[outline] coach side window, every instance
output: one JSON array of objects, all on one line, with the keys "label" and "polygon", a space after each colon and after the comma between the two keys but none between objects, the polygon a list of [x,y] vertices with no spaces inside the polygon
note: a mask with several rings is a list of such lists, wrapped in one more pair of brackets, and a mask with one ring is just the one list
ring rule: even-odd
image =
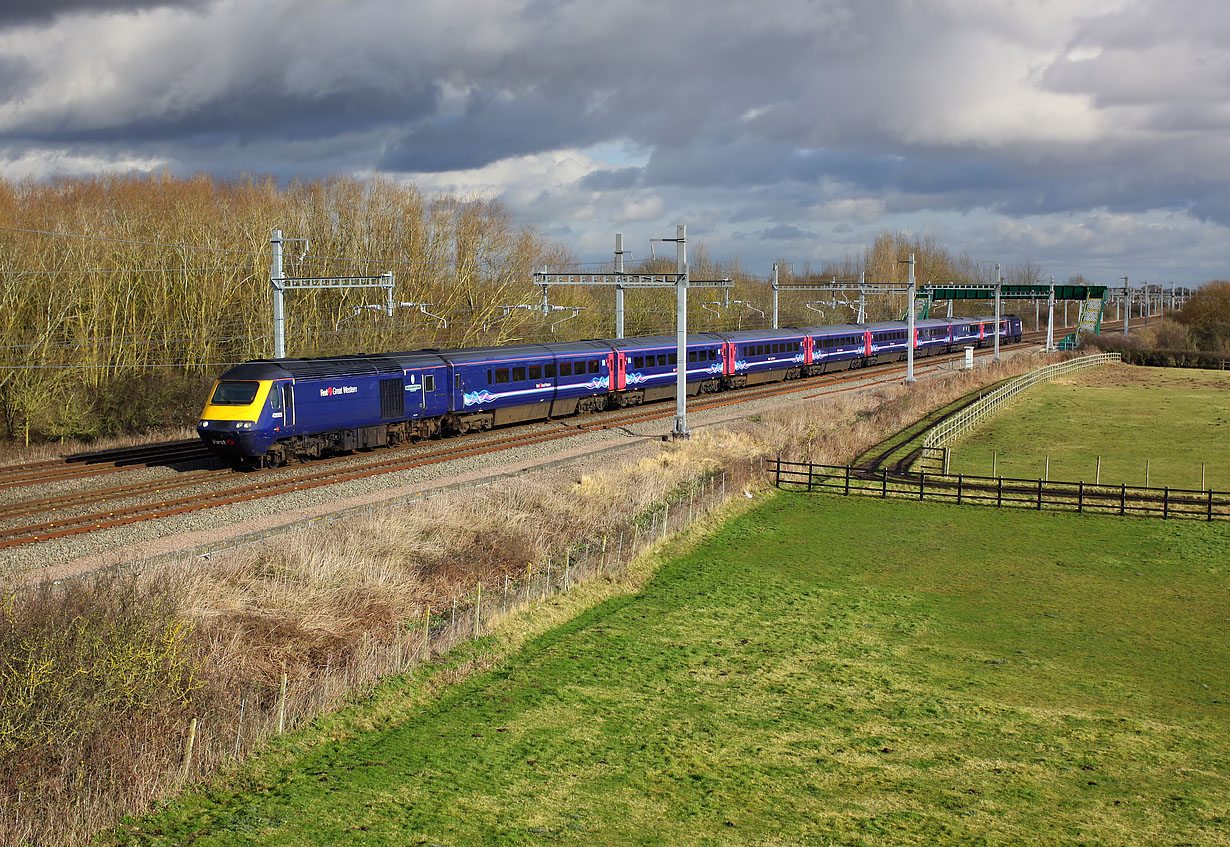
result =
[{"label": "coach side window", "polygon": [[510,373],[508,368],[495,369],[495,382],[499,384],[509,383]]},{"label": "coach side window", "polygon": [[561,362],[559,365],[559,374],[561,377],[566,376],[572,376],[572,364],[569,362]]},{"label": "coach side window", "polygon": [[588,364],[588,372],[595,374],[599,372],[600,365],[600,361],[590,361]]},{"label": "coach side window", "polygon": [[435,390],[434,379],[434,375],[424,375],[424,393],[433,393]]},{"label": "coach side window", "polygon": [[644,356],[635,356],[633,360],[633,367],[639,369],[644,367]]}]

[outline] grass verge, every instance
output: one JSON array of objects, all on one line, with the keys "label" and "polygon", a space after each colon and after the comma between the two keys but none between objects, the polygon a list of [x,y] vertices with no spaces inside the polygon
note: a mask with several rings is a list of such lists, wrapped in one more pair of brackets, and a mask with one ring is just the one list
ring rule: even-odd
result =
[{"label": "grass verge", "polygon": [[1230,647],[1222,636],[1230,576],[1221,556],[1230,540],[1226,527],[1053,514],[1013,514],[940,505],[779,494],[667,563],[634,595],[615,597],[538,636],[491,669],[423,701],[413,682],[389,683],[373,706],[356,706],[341,720],[372,731],[330,735],[329,720],[238,780],[183,800],[112,834],[109,844],[390,844],[1049,844],[1230,843],[1230,802],[1224,784],[1230,761]]}]

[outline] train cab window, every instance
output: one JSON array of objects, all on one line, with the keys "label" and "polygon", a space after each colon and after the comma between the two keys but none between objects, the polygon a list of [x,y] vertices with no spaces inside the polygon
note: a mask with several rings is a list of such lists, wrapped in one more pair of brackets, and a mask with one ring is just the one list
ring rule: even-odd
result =
[{"label": "train cab window", "polygon": [[281,411],[283,407],[281,391],[275,389],[271,390],[269,396],[269,408],[273,411]]},{"label": "train cab window", "polygon": [[423,380],[423,389],[425,393],[433,393],[435,390],[434,375],[424,375]]},{"label": "train cab window", "polygon": [[588,372],[594,374],[598,373],[600,368],[600,361],[590,361],[588,364]]},{"label": "train cab window", "polygon": [[697,351],[688,351],[688,363],[698,363],[698,356]]},{"label": "train cab window", "polygon": [[495,382],[498,384],[504,384],[509,382],[510,376],[510,370],[507,368],[495,369]]},{"label": "train cab window", "polygon": [[633,367],[639,369],[645,366],[644,362],[645,360],[645,356],[635,356]]},{"label": "train cab window", "polygon": [[253,381],[243,381],[225,380],[219,382],[209,402],[214,405],[230,405],[245,406],[251,404],[257,393],[260,383]]},{"label": "train cab window", "polygon": [[542,377],[542,366],[538,365],[534,366],[530,366],[528,370],[528,378],[531,380],[540,380]]},{"label": "train cab window", "polygon": [[544,372],[545,378],[550,379],[554,379],[556,376],[556,367],[555,363],[545,365]]}]

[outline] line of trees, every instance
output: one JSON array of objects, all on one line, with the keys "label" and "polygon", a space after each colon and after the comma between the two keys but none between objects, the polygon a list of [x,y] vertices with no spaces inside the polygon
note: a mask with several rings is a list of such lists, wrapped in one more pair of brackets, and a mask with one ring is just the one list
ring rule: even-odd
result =
[{"label": "line of trees", "polygon": [[[269,236],[274,227],[303,242],[286,244],[284,273],[296,277],[395,275],[397,301],[431,304],[427,310],[447,320],[447,327],[414,309],[398,309],[393,317],[357,306],[380,304],[383,291],[292,291],[287,298],[287,352],[292,356],[610,336],[614,294],[610,288],[551,288],[550,303],[580,308],[577,316],[503,307],[541,303],[542,292],[530,282],[533,270],[575,266],[569,249],[514,221],[498,202],[425,195],[415,186],[382,179],[342,177],[280,185],[272,176],[219,180],[204,175],[187,179],[159,174],[112,176],[0,185],[0,334],[0,437],[15,439],[82,439],[193,422],[209,382],[226,364],[271,355],[273,346],[269,276]],[[783,264],[782,282],[852,280],[865,270],[867,282],[905,282],[908,270],[899,260],[913,252],[919,282],[985,279],[991,271],[966,255],[955,255],[930,238],[885,231],[861,256],[790,274]],[[689,299],[689,327],[701,331],[769,326],[770,293],[767,268],[753,274],[736,260],[716,262],[702,243],[688,249],[692,279],[731,279],[733,290],[697,289]],[[647,289],[627,296],[628,335],[673,332],[674,292]],[[779,312],[782,325],[850,322],[856,313],[850,305],[806,306],[828,295],[783,292]],[[899,319],[905,308],[902,296],[868,297],[867,319]],[[673,254],[628,263],[631,271],[674,271]],[[1025,283],[1041,276],[1038,266],[1027,264],[1003,269],[1007,280]],[[970,302],[959,308],[986,312],[986,304]]]}]

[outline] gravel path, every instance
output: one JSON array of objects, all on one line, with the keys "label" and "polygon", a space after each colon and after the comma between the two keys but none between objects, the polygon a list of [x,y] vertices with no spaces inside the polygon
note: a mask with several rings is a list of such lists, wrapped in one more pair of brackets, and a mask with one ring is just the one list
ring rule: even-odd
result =
[{"label": "gravel path", "polygon": [[[28,581],[59,580],[108,566],[152,560],[182,551],[201,553],[261,539],[280,530],[384,503],[412,499],[445,488],[473,485],[527,472],[575,474],[580,467],[559,468],[564,462],[596,467],[612,459],[603,455],[617,449],[620,462],[657,451],[673,422],[667,418],[599,432],[586,432],[541,444],[513,448],[317,488],[283,494],[21,547],[0,553],[0,564],[6,573],[21,573]],[[884,379],[873,375],[850,383],[689,413],[689,427],[695,429],[738,420],[814,396],[866,388]],[[157,479],[173,484],[176,476],[208,464],[197,462],[169,467],[137,468],[128,473],[110,475],[105,486]],[[592,416],[533,426],[545,432],[598,419]],[[216,481],[193,489],[233,488],[240,475],[228,474]],[[464,438],[467,444],[507,436],[509,429]],[[56,493],[56,485],[38,487],[49,493],[25,492],[23,500]],[[374,453],[332,467],[366,464]],[[979,361],[989,361],[990,351],[980,351]],[[62,486],[59,494],[82,486]],[[933,367],[926,361],[915,364],[917,368]],[[660,405],[664,413],[672,412],[668,403]],[[515,432],[529,431],[532,427],[518,427]],[[933,375],[918,373],[920,379]]]}]

